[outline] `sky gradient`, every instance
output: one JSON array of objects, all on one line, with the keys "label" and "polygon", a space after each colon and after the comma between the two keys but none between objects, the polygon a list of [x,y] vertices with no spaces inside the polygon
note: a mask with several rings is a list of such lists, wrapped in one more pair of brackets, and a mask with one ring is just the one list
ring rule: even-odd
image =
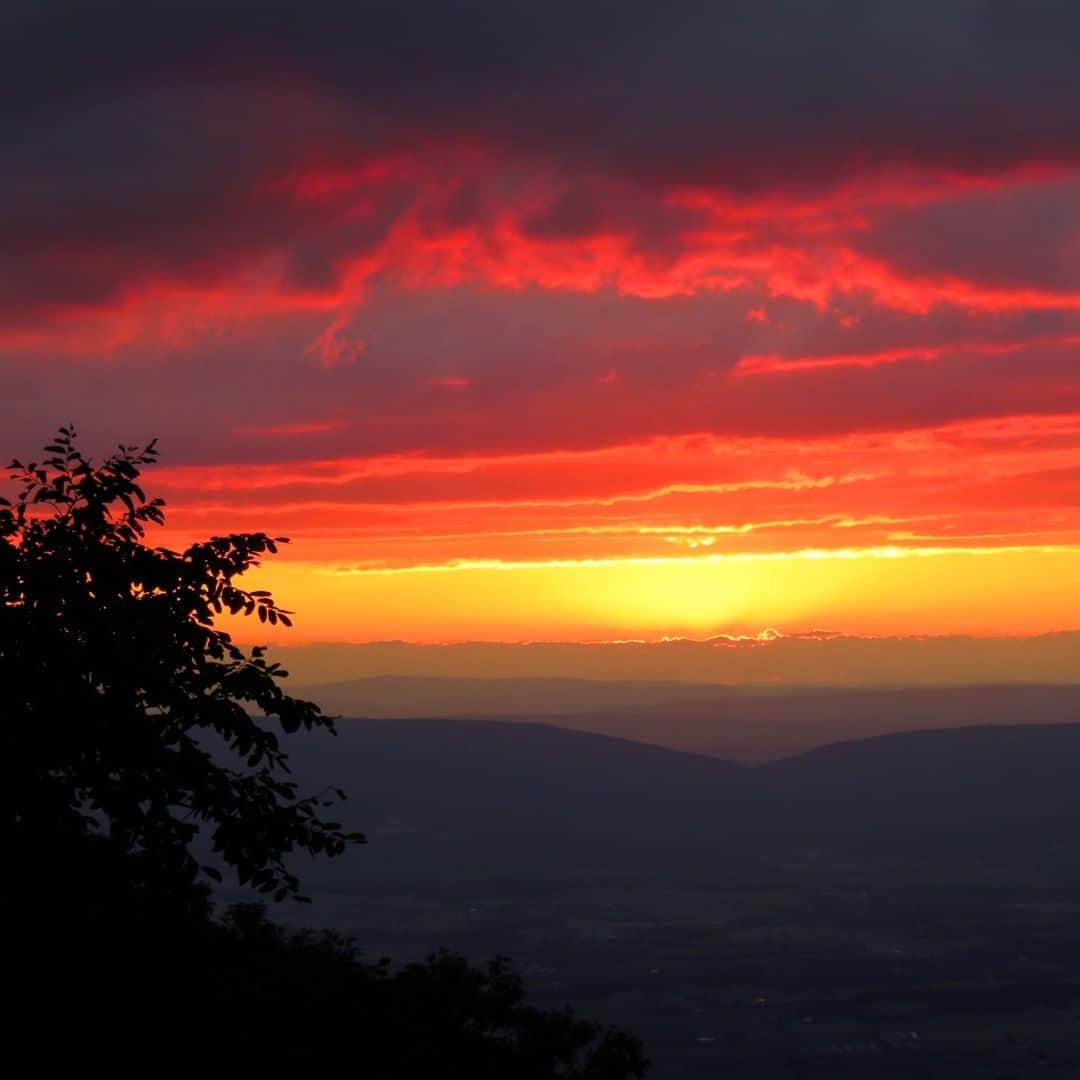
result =
[{"label": "sky gradient", "polygon": [[1080,8],[1069,2],[746,3],[336,4],[61,4],[47,0],[8,8],[0,56],[4,167],[0,175],[0,451],[25,456],[70,420],[93,448],[159,437],[164,461],[148,484],[169,501],[165,544],[250,528],[294,539],[260,576],[299,617],[290,641],[618,639],[824,629],[857,635],[1036,634],[1080,627]]}]

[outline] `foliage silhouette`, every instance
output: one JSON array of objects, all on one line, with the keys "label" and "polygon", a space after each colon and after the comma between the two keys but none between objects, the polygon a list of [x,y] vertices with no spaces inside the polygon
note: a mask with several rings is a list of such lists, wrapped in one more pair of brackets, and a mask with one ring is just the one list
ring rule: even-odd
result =
[{"label": "foliage silhouette", "polygon": [[[235,905],[225,917],[233,950],[246,946],[259,956],[255,971],[263,1006],[242,1043],[254,1048],[264,1036],[267,1020],[277,1014],[283,1025],[290,1022],[308,1034],[292,1042],[289,1053],[306,1062],[343,1060],[353,1046],[364,1074],[371,1077],[426,1076],[530,1080],[559,1076],[579,1080],[611,1080],[644,1075],[646,1063],[638,1039],[577,1017],[570,1010],[542,1010],[525,1004],[522,983],[501,957],[481,969],[446,951],[393,971],[387,963],[363,963],[354,942],[335,934],[287,933],[267,920],[261,905]],[[234,985],[218,1003],[223,1014],[236,998]],[[328,1029],[338,1033],[336,1046],[325,1034]],[[360,1046],[355,1037],[361,1030],[364,1036]]]},{"label": "foliage silhouette", "polygon": [[445,951],[399,970],[363,961],[354,943],[333,933],[290,933],[270,922],[261,903],[236,904],[215,922],[205,877],[221,881],[219,866],[199,864],[193,849],[200,828],[207,832],[221,863],[234,869],[240,882],[278,899],[303,898],[285,859],[296,851],[334,856],[363,837],[319,816],[345,793],[299,797],[272,720],[286,733],[335,728],[315,705],[286,695],[278,683],[286,674],[257,647],[245,653],[214,620],[226,612],[290,626],[289,616],[266,591],[242,589],[235,580],[286,541],[259,532],[215,537],[178,552],[147,543],[147,527],[164,523],[162,500],[146,498],[139,484],[141,470],[157,461],[156,446],[123,446],[98,466],[85,457],[65,426],[38,463],[12,462],[15,499],[0,499],[0,656],[5,782],[0,787],[7,871],[0,887],[0,917],[7,932],[5,973],[15,998],[7,1017],[25,1045],[45,1048],[52,1067],[106,1065],[123,1073],[160,1064],[166,1053],[170,1070],[235,1067],[277,1074],[286,1068],[355,1064],[372,1080],[435,1076],[464,1080],[617,1080],[644,1075],[647,1063],[638,1039],[578,1018],[569,1010],[543,1010],[525,1004],[522,983],[501,958],[481,969]]},{"label": "foliage silhouette", "polygon": [[[299,895],[299,883],[284,861],[295,850],[335,855],[362,838],[319,816],[342,792],[301,797],[287,774],[287,758],[265,718],[275,718],[284,732],[334,727],[315,704],[287,696],[277,681],[286,674],[257,647],[246,654],[214,620],[224,612],[254,616],[262,623],[292,625],[268,592],[243,590],[235,580],[287,541],[258,532],[215,537],[178,552],[147,543],[146,527],[163,524],[163,500],[144,497],[139,472],[157,460],[156,446],[123,446],[97,466],[77,448],[73,428],[63,427],[41,461],[10,464],[18,493],[14,500],[0,500],[0,681],[5,693],[4,753],[9,775],[2,791],[10,849],[33,859],[44,841],[82,846],[94,839],[128,859],[131,879],[151,891],[173,894],[194,882],[200,869],[191,848],[199,828],[206,828],[218,857],[237,872],[240,882],[281,898]],[[208,746],[223,742],[233,754],[226,762]],[[205,875],[220,881],[220,868],[208,864]]]},{"label": "foliage silhouette", "polygon": [[8,1016],[24,1045],[45,1047],[52,1067],[106,1063],[120,1076],[167,1060],[170,1072],[235,1069],[281,1076],[298,1067],[340,1068],[342,1064],[369,1080],[411,1080],[415,1077],[439,1077],[445,1080],[623,1080],[644,1075],[648,1066],[639,1040],[618,1030],[580,1019],[569,1009],[540,1009],[525,1002],[522,983],[501,957],[481,968],[445,951],[395,970],[385,961],[365,962],[353,942],[334,933],[288,932],[268,920],[261,904],[239,904],[228,910],[222,921],[150,921],[134,927],[105,915],[91,934],[78,939],[63,933],[62,956],[56,955],[52,935],[43,931],[32,940],[32,961],[23,973],[7,969],[18,998]]}]

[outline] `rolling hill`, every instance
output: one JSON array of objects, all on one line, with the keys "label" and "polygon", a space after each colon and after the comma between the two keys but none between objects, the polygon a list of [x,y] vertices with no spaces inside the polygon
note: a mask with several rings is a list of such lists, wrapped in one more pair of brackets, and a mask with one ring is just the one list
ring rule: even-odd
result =
[{"label": "rolling hill", "polygon": [[711,878],[741,859],[784,866],[813,857],[820,865],[889,859],[936,867],[976,864],[1058,870],[1080,864],[1080,724],[992,726],[913,732],[844,742],[755,767],[609,737],[538,724],[426,719],[342,721],[338,739],[301,739],[292,755],[299,780],[309,786],[337,783],[350,792],[349,824],[368,830],[372,843],[340,863],[318,868],[319,880],[343,889],[352,873],[513,879],[632,873]]},{"label": "rolling hill", "polygon": [[554,722],[557,726],[750,763],[796,754],[827,743],[913,730],[1016,723],[1070,723],[1080,721],[1080,687],[1053,685],[998,685],[912,688],[808,689],[749,688],[673,682],[616,682],[579,679],[534,679],[412,678],[388,676],[297,688],[295,693],[316,700],[331,714],[380,718],[427,717],[461,717]]}]

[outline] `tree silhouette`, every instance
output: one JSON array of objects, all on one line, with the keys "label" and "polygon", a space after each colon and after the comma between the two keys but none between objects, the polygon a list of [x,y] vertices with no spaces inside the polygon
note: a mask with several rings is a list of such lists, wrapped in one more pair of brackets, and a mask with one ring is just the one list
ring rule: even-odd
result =
[{"label": "tree silhouette", "polygon": [[258,532],[215,537],[177,552],[147,542],[147,528],[164,523],[162,500],[146,498],[139,484],[141,470],[157,461],[156,447],[123,446],[97,466],[77,448],[73,428],[64,427],[39,462],[12,462],[15,499],[0,499],[0,681],[4,783],[0,783],[5,865],[0,894],[7,981],[15,996],[7,1017],[25,1045],[44,1048],[52,1067],[104,1065],[123,1072],[167,1062],[171,1071],[234,1067],[276,1074],[289,1067],[328,1068],[349,1061],[374,1080],[440,1075],[448,1080],[617,1080],[643,1076],[648,1063],[636,1037],[577,1018],[571,1010],[541,1010],[525,1004],[522,983],[500,959],[481,970],[446,952],[399,970],[363,961],[354,943],[335,934],[289,933],[267,920],[262,904],[236,904],[216,922],[200,872],[220,881],[219,867],[200,864],[193,851],[197,834],[204,829],[216,854],[245,883],[280,900],[299,896],[300,881],[285,866],[290,852],[335,855],[364,838],[319,815],[344,793],[299,796],[273,722],[286,733],[334,726],[315,704],[287,696],[278,683],[286,674],[257,647],[245,653],[214,621],[225,612],[289,626],[290,618],[267,591],[242,589],[235,580],[287,541]]},{"label": "tree silhouette", "polygon": [[[267,920],[260,904],[235,904],[226,917],[229,950],[258,958],[255,966],[247,965],[247,977],[258,983],[259,1010],[236,1015],[236,988],[216,979],[211,1015],[227,1018],[231,1044],[239,1053],[236,1064],[257,1060],[268,1029],[295,1032],[287,1044],[275,1046],[273,1063],[280,1069],[284,1060],[331,1066],[352,1059],[362,1075],[378,1080],[434,1076],[451,1080],[616,1080],[644,1076],[648,1064],[638,1038],[581,1018],[568,1009],[539,1009],[526,1003],[522,981],[501,957],[478,967],[445,950],[394,971],[386,961],[375,964],[363,962],[353,941],[333,933],[289,933]],[[240,964],[220,964],[235,973]]]},{"label": "tree silhouette", "polygon": [[[299,895],[299,882],[285,864],[293,851],[335,855],[362,838],[319,816],[342,792],[300,797],[287,772],[287,759],[268,717],[286,733],[319,727],[333,733],[333,724],[315,704],[288,696],[278,682],[287,673],[265,659],[264,649],[242,650],[214,621],[225,612],[257,617],[262,623],[292,625],[268,592],[241,588],[235,580],[287,541],[258,532],[217,536],[178,552],[147,543],[147,528],[163,524],[163,500],[145,498],[139,472],[158,458],[155,446],[123,446],[97,466],[78,449],[73,428],[62,427],[41,462],[11,463],[17,496],[0,501],[0,682],[4,695],[3,743],[6,778],[0,789],[9,852],[33,861],[94,842],[123,864],[128,883],[148,893],[176,894],[195,881],[200,870],[191,843],[204,828],[220,861],[235,869],[241,883],[282,898]],[[204,865],[205,875],[221,881],[219,867]]]}]

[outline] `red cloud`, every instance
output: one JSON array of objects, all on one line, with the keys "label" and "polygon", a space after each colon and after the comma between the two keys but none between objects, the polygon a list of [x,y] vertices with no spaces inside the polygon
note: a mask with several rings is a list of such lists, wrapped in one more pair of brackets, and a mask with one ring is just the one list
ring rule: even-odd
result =
[{"label": "red cloud", "polygon": [[176,510],[170,528],[184,533],[267,521],[299,540],[292,554],[303,559],[366,558],[374,565],[425,565],[463,559],[527,560],[666,557],[678,552],[738,555],[827,550],[1069,546],[1080,541],[1080,512],[1074,510],[1080,485],[1080,414],[959,423],[920,431],[896,431],[803,443],[782,439],[726,440],[704,435],[622,445],[595,451],[434,458],[404,457],[294,462],[292,466],[166,469],[158,476]]},{"label": "red cloud", "polygon": [[237,435],[261,437],[265,436],[290,438],[341,431],[347,427],[347,423],[341,419],[278,424],[263,426],[243,426],[232,429]]},{"label": "red cloud", "polygon": [[1033,349],[1074,350],[1080,346],[1080,335],[1067,335],[1059,337],[1012,342],[1004,341],[956,342],[891,348],[867,353],[839,353],[830,355],[786,356],[775,354],[746,355],[741,357],[730,373],[736,377],[755,375],[816,371],[833,368],[870,368],[907,361],[935,362],[950,357],[978,356],[985,357],[1002,356]]},{"label": "red cloud", "polygon": [[427,385],[453,390],[459,390],[468,388],[471,384],[471,380],[462,376],[456,376],[449,375],[432,377],[426,380]]},{"label": "red cloud", "polygon": [[[183,345],[224,324],[323,310],[329,319],[307,350],[325,368],[355,363],[365,344],[345,330],[376,281],[392,281],[404,288],[449,288],[465,283],[514,292],[529,288],[590,293],[609,290],[647,300],[745,290],[811,304],[822,311],[841,302],[848,325],[868,306],[924,314],[942,305],[975,312],[1080,311],[1080,285],[1064,276],[1003,280],[993,259],[984,265],[959,251],[913,261],[890,220],[931,223],[963,219],[966,240],[995,225],[994,214],[1014,187],[1025,213],[1043,197],[1080,203],[1074,185],[1001,177],[991,182],[905,172],[852,179],[831,193],[741,195],[637,182],[598,171],[568,182],[556,169],[538,169],[513,152],[458,139],[420,144],[407,153],[364,155],[352,148],[321,149],[319,165],[278,165],[276,171],[181,197],[155,196],[155,233],[145,238],[120,214],[82,221],[46,205],[7,239],[8,257],[23,270],[0,283],[0,347],[99,354],[127,345]],[[747,309],[751,321],[765,318],[764,304]],[[1045,246],[1057,242],[1052,230],[1036,237]]]}]

